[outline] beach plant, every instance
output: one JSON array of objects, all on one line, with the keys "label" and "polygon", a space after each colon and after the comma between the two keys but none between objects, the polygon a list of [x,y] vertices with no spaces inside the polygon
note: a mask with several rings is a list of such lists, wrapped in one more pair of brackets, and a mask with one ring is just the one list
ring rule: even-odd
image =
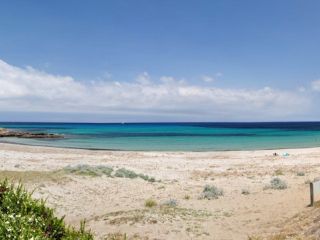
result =
[{"label": "beach plant", "polygon": [[103,165],[97,166],[92,166],[84,164],[78,164],[80,165],[72,166],[68,166],[63,169],[65,172],[75,174],[81,175],[96,176],[100,176],[104,175],[110,177],[113,171],[113,168],[108,166],[101,166]]},{"label": "beach plant", "polygon": [[117,169],[114,175],[115,177],[124,178],[128,178],[132,179],[136,178],[140,178],[146,181],[151,182],[155,182],[155,178],[147,175],[142,174],[138,174],[131,170],[129,170],[125,168],[119,168],[121,169]]},{"label": "beach plant", "polygon": [[213,185],[206,185],[203,190],[202,195],[201,193],[200,199],[206,199],[210,200],[213,199],[217,199],[220,197],[218,196],[223,196],[223,190]]},{"label": "beach plant", "polygon": [[270,182],[270,184],[265,186],[265,189],[269,189],[282,190],[287,188],[288,187],[286,182],[283,180],[277,177],[273,178]]},{"label": "beach plant", "polygon": [[114,177],[123,178],[127,178],[131,179],[140,178],[146,181],[151,182],[156,182],[155,178],[144,174],[139,174],[131,170],[124,168],[116,169],[118,170],[114,171],[113,167],[100,165],[96,166],[92,166],[85,164],[81,164],[73,166],[68,166],[62,169],[66,173],[81,175],[96,177],[101,176]]},{"label": "beach plant", "polygon": [[121,169],[116,170],[115,177],[126,178],[128,178],[133,179],[138,177],[138,174],[133,171],[123,168],[119,168]]},{"label": "beach plant", "polygon": [[128,238],[126,234],[123,234],[119,232],[120,233],[116,233],[108,234],[105,239],[106,240],[127,240]]},{"label": "beach plant", "polygon": [[147,199],[145,202],[145,207],[151,208],[157,206],[157,202],[155,200],[151,199]]},{"label": "beach plant", "polygon": [[5,180],[0,183],[0,239],[13,240],[33,239],[46,240],[93,240],[93,237],[91,233],[85,230],[85,224],[83,221],[79,230],[76,230],[66,225],[63,218],[59,218],[54,215],[53,209],[46,207],[44,200],[36,200],[32,198],[32,194],[26,191],[21,184],[17,186],[10,184]]},{"label": "beach plant", "polygon": [[305,176],[305,173],[301,171],[299,171],[298,173],[297,171],[297,176]]},{"label": "beach plant", "polygon": [[275,169],[274,175],[278,176],[283,175],[284,175],[282,169],[277,169],[276,171]]},{"label": "beach plant", "polygon": [[171,207],[177,207],[178,205],[178,201],[175,199],[170,199],[166,201],[162,204],[162,206]]}]

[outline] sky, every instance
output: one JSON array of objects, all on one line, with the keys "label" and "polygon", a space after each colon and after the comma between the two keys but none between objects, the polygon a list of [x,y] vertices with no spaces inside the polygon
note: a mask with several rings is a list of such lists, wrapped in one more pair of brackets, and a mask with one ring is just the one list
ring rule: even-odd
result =
[{"label": "sky", "polygon": [[317,105],[320,100],[320,0],[270,0],[266,1],[240,0],[134,0],[70,0],[40,1],[5,0],[0,2],[0,121],[137,122],[208,121],[317,121],[320,117],[320,109]]}]

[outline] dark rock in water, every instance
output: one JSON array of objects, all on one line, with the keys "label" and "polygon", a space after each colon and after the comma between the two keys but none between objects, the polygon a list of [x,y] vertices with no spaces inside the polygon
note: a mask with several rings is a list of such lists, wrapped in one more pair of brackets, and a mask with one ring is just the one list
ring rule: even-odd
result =
[{"label": "dark rock in water", "polygon": [[11,131],[6,129],[0,128],[0,138],[3,137],[9,137],[26,138],[36,138],[51,139],[62,138],[65,136],[61,135],[48,133],[35,133],[29,132],[15,131]]}]

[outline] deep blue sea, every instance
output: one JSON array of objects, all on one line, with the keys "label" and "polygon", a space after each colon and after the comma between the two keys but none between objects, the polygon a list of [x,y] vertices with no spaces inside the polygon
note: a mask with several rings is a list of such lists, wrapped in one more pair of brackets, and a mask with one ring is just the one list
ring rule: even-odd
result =
[{"label": "deep blue sea", "polygon": [[271,122],[269,123],[121,123],[100,124],[92,123],[0,123],[0,127],[18,130],[64,134],[65,139],[29,139],[7,138],[0,138],[0,142],[7,142],[34,145],[75,148],[98,149],[123,150],[172,151],[204,151],[227,150],[246,150],[267,149],[290,148],[315,147],[320,146],[320,122]]}]

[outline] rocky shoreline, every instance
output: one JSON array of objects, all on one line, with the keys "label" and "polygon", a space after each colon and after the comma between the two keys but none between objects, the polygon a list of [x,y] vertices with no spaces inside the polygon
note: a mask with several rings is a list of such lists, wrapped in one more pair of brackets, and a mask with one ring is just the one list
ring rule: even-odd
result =
[{"label": "rocky shoreline", "polygon": [[48,133],[36,133],[20,131],[15,131],[9,130],[2,128],[0,128],[0,138],[5,137],[9,137],[26,138],[34,138],[53,139],[62,138],[65,136],[61,135]]}]

